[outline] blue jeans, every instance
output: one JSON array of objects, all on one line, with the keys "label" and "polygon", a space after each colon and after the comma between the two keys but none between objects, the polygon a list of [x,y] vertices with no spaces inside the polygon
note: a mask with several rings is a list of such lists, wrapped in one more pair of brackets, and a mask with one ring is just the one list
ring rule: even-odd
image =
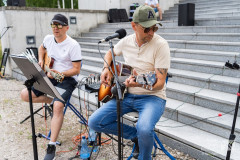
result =
[{"label": "blue jeans", "polygon": [[[154,131],[155,125],[159,120],[163,113],[165,108],[166,101],[156,96],[148,95],[137,95],[126,93],[124,99],[121,103],[121,115],[131,112],[138,112],[139,116],[136,128],[122,123],[123,138],[128,139],[132,139],[138,136],[139,149],[140,151],[138,159],[141,160],[151,160],[151,154],[154,142]],[[114,99],[105,104],[93,113],[90,117],[88,123],[90,128],[91,128],[98,132],[102,132],[110,134],[118,135],[117,126],[117,113],[116,100]]]}]

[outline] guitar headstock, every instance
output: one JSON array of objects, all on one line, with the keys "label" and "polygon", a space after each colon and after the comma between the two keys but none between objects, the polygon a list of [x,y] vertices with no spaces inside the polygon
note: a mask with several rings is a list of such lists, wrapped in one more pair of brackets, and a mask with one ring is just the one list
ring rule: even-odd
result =
[{"label": "guitar headstock", "polygon": [[138,84],[146,85],[146,88],[150,88],[148,89],[152,90],[152,86],[156,83],[157,78],[156,77],[156,73],[154,72],[148,72],[148,73],[140,75],[139,74],[136,78],[136,82],[140,83]]}]

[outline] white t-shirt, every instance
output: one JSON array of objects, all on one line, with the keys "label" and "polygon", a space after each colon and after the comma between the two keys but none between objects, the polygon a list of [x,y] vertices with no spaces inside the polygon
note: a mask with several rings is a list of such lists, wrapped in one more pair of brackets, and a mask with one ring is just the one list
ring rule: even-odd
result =
[{"label": "white t-shirt", "polygon": [[154,5],[155,7],[158,3],[158,0],[145,0],[145,3],[149,5]]},{"label": "white t-shirt", "polygon": [[[157,68],[164,68],[169,69],[170,67],[170,49],[167,41],[160,36],[156,34],[155,34],[150,42],[144,44],[140,47],[137,45],[136,40],[136,36],[137,35],[133,34],[122,39],[115,45],[114,50],[115,54],[119,56],[119,55],[123,55],[123,57],[125,61],[125,63],[129,65],[136,70],[139,75],[144,74],[150,71],[154,71]],[[129,87],[128,90],[129,93],[140,95],[154,95],[159,97],[163,99],[166,99],[166,95],[165,90],[166,90],[166,86],[161,90],[154,90],[156,91],[147,90],[141,87]]]},{"label": "white t-shirt", "polygon": [[[72,62],[82,61],[81,50],[81,48],[78,42],[67,35],[67,37],[63,42],[59,43],[56,42],[54,36],[55,35],[48,35],[44,38],[43,43],[44,48],[46,48],[48,56],[54,58],[54,61],[52,69],[54,69],[60,72],[63,72],[68,70],[72,68],[73,67]],[[72,77],[76,79],[74,80],[77,80],[77,75],[76,75]]]}]

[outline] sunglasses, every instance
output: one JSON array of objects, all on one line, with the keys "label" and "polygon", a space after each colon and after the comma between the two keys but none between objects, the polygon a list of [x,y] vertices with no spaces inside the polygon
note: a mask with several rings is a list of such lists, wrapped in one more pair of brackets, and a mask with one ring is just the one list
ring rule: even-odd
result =
[{"label": "sunglasses", "polygon": [[66,25],[58,24],[51,24],[52,29],[53,28],[57,27],[58,29],[62,29],[64,25],[65,26]]},{"label": "sunglasses", "polygon": [[144,33],[148,33],[152,30],[154,32],[155,32],[159,29],[157,28],[159,27],[155,26],[147,28],[145,28],[140,25],[141,27],[144,31]]}]

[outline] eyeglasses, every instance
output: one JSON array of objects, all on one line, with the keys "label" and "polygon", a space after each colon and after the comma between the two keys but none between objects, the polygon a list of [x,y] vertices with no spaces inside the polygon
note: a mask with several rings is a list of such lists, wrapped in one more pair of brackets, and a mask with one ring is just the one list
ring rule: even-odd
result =
[{"label": "eyeglasses", "polygon": [[145,28],[140,25],[139,25],[144,31],[144,33],[148,33],[152,30],[154,32],[155,32],[159,29],[158,28],[157,26],[153,26],[148,28]]},{"label": "eyeglasses", "polygon": [[64,25],[65,26],[66,25],[58,24],[51,24],[52,29],[53,28],[57,27],[58,29],[62,29]]}]

